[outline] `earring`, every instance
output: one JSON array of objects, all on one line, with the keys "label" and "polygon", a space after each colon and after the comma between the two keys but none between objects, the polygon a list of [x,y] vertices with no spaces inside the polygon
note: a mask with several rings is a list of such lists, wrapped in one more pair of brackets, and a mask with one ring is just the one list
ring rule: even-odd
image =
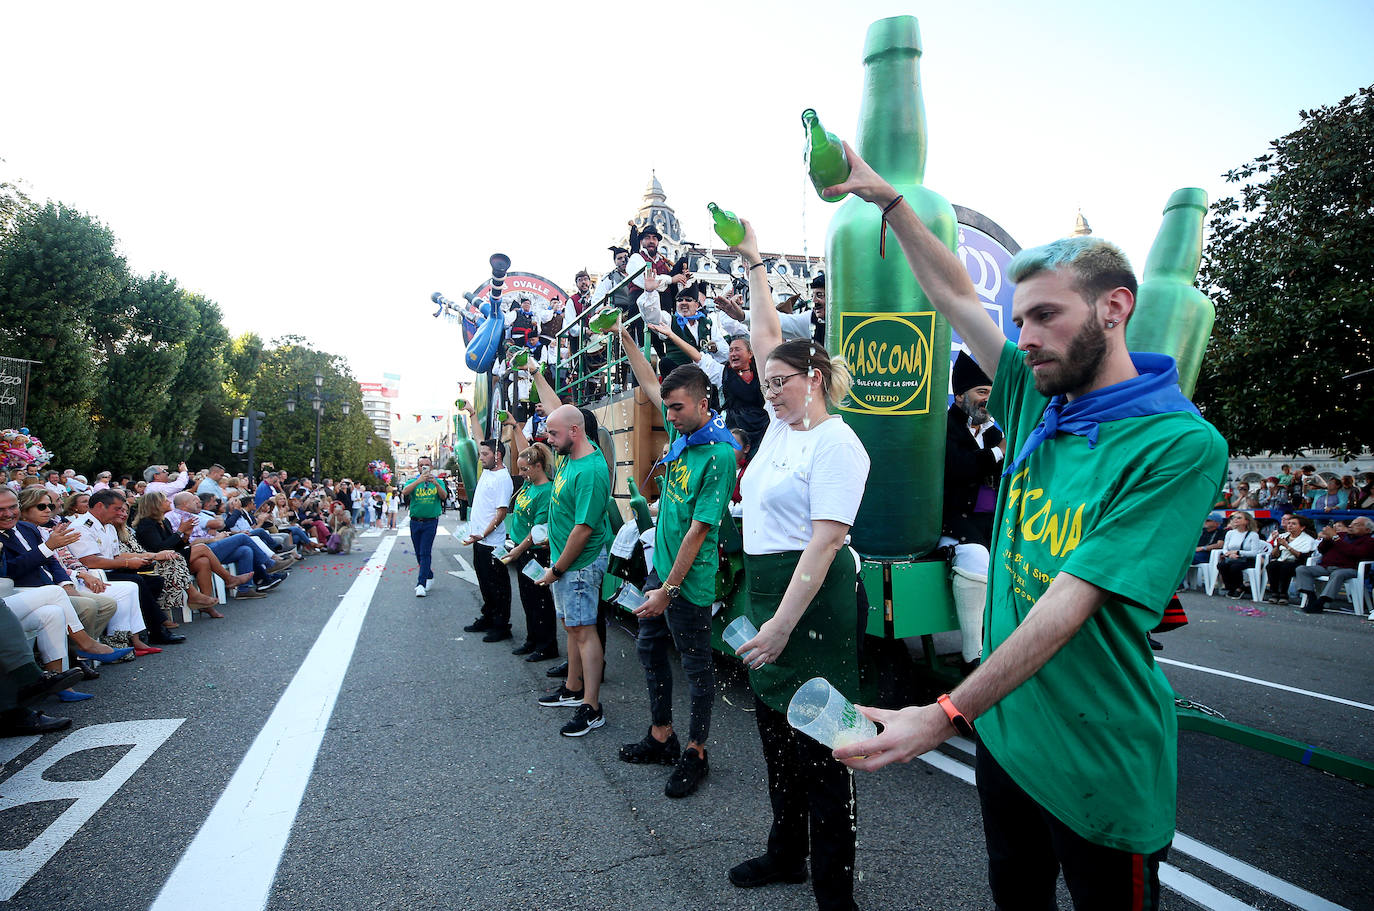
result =
[{"label": "earring", "polygon": [[1117,324],[1118,320],[1108,320],[1105,326],[1109,329],[1114,328]]}]

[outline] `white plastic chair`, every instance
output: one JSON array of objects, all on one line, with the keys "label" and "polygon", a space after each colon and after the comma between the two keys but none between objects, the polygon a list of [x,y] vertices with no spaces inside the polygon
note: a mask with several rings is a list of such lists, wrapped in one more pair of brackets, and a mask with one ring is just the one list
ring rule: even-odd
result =
[{"label": "white plastic chair", "polygon": [[[227,603],[227,594],[223,580],[217,575],[212,574],[212,585],[214,592],[219,604],[223,604]],[[231,562],[223,564],[226,571],[232,575],[238,575],[236,564]]]},{"label": "white plastic chair", "polygon": [[1250,587],[1252,599],[1257,602],[1263,602],[1265,579],[1265,568],[1272,552],[1272,546],[1266,542],[1261,541],[1261,552],[1255,557],[1255,566],[1243,570],[1243,577]]},{"label": "white plastic chair", "polygon": [[[1371,568],[1374,568],[1374,561],[1365,561],[1358,564],[1356,577],[1346,581],[1345,590],[1357,616],[1363,616],[1365,612],[1364,608],[1367,585],[1367,581],[1371,576]],[[1369,613],[1370,619],[1374,621],[1374,608]]]},{"label": "white plastic chair", "polygon": [[1210,597],[1213,593],[1218,575],[1218,567],[1221,551],[1218,549],[1210,551],[1209,562],[1191,566],[1186,576],[1189,588],[1203,588]]}]

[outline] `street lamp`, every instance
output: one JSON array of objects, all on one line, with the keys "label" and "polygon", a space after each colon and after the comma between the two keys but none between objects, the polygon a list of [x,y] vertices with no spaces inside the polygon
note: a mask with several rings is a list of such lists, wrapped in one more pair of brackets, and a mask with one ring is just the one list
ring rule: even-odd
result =
[{"label": "street lamp", "polygon": [[[313,482],[319,485],[321,476],[320,434],[323,405],[330,401],[341,401],[341,412],[345,418],[351,414],[351,405],[342,394],[325,393],[320,391],[324,381],[323,375],[316,373],[313,378],[315,389],[308,399],[315,414],[315,456],[313,470]],[[288,398],[285,403],[288,413],[294,413],[301,398],[301,387],[297,383],[294,395]]]}]

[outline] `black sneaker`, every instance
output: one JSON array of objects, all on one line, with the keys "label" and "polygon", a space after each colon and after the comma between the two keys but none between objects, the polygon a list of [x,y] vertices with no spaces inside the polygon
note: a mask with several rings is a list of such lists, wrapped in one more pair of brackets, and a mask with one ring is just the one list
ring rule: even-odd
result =
[{"label": "black sneaker", "polygon": [[535,644],[529,641],[526,641],[512,651],[512,655],[519,656],[527,655],[536,650]]},{"label": "black sneaker", "polygon": [[594,729],[603,726],[605,722],[604,713],[601,709],[582,703],[578,708],[573,718],[560,729],[561,735],[569,737],[579,737],[585,735]]},{"label": "black sneaker", "polygon": [[483,636],[482,641],[489,643],[503,641],[513,638],[512,633],[508,626],[503,628],[495,628],[491,629]]},{"label": "black sneaker", "polygon": [[277,573],[269,577],[268,581],[255,586],[255,590],[259,593],[264,593],[269,592],[280,585],[284,580],[284,575]]},{"label": "black sneaker", "polygon": [[551,678],[566,677],[568,673],[568,663],[565,661],[546,670],[546,676]]},{"label": "black sneaker", "polygon": [[580,706],[583,695],[583,690],[573,691],[561,684],[557,690],[538,699],[538,704],[549,707],[572,706]]},{"label": "black sneaker", "polygon": [[491,629],[492,625],[486,616],[480,616],[471,623],[463,627],[464,632],[483,632]]},{"label": "black sneaker", "polygon": [[640,741],[622,746],[618,754],[621,761],[634,764],[654,764],[673,765],[677,763],[681,750],[676,733],[671,733],[666,742],[658,742],[650,732]]},{"label": "black sneaker", "polygon": [[729,869],[728,876],[732,884],[741,888],[754,888],[775,882],[800,883],[806,881],[807,873],[804,861],[795,867],[783,864],[766,854],[749,860]]},{"label": "black sneaker", "polygon": [[683,754],[670,776],[665,786],[665,795],[670,798],[683,798],[693,793],[709,772],[709,765],[706,757],[698,754],[695,750],[688,749]]}]

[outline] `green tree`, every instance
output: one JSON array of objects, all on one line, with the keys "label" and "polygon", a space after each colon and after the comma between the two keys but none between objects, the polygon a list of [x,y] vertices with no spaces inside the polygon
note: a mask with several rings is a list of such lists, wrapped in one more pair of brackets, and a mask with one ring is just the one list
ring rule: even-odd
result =
[{"label": "green tree", "polygon": [[88,466],[96,450],[94,399],[101,366],[88,331],[90,314],[116,312],[129,277],[126,262],[117,252],[112,231],[92,217],[52,202],[20,212],[0,241],[0,354],[41,361],[31,371],[27,422],[64,464]]},{"label": "green tree", "polygon": [[[377,438],[371,423],[363,412],[359,387],[343,357],[314,349],[299,336],[287,336],[276,340],[273,347],[261,352],[260,367],[249,385],[252,391],[244,406],[265,412],[256,459],[269,462],[293,475],[308,476],[315,451],[315,413],[310,398],[315,392],[314,375],[323,376],[320,428],[321,476],[365,478],[368,461],[388,458],[386,444]],[[287,400],[296,399],[295,412],[287,410]],[[342,406],[347,401],[351,414],[344,416]]]},{"label": "green tree", "polygon": [[1355,453],[1370,442],[1369,429],[1374,422],[1374,252],[1374,88],[1364,87],[1334,105],[1300,113],[1301,128],[1272,142],[1269,152],[1224,175],[1240,192],[1216,201],[1199,284],[1217,304],[1217,320],[1198,386],[1197,403],[1240,455],[1263,451],[1296,452],[1315,447]]},{"label": "green tree", "polygon": [[[183,341],[185,355],[152,426],[159,429],[155,449],[160,461],[175,462],[185,458],[200,463],[207,440],[199,435],[199,421],[205,402],[209,401],[214,408],[223,402],[222,384],[226,373],[224,357],[230,340],[217,304],[199,295],[183,292],[184,301],[193,318],[193,325]],[[226,419],[223,437],[226,444],[229,432]]]}]

